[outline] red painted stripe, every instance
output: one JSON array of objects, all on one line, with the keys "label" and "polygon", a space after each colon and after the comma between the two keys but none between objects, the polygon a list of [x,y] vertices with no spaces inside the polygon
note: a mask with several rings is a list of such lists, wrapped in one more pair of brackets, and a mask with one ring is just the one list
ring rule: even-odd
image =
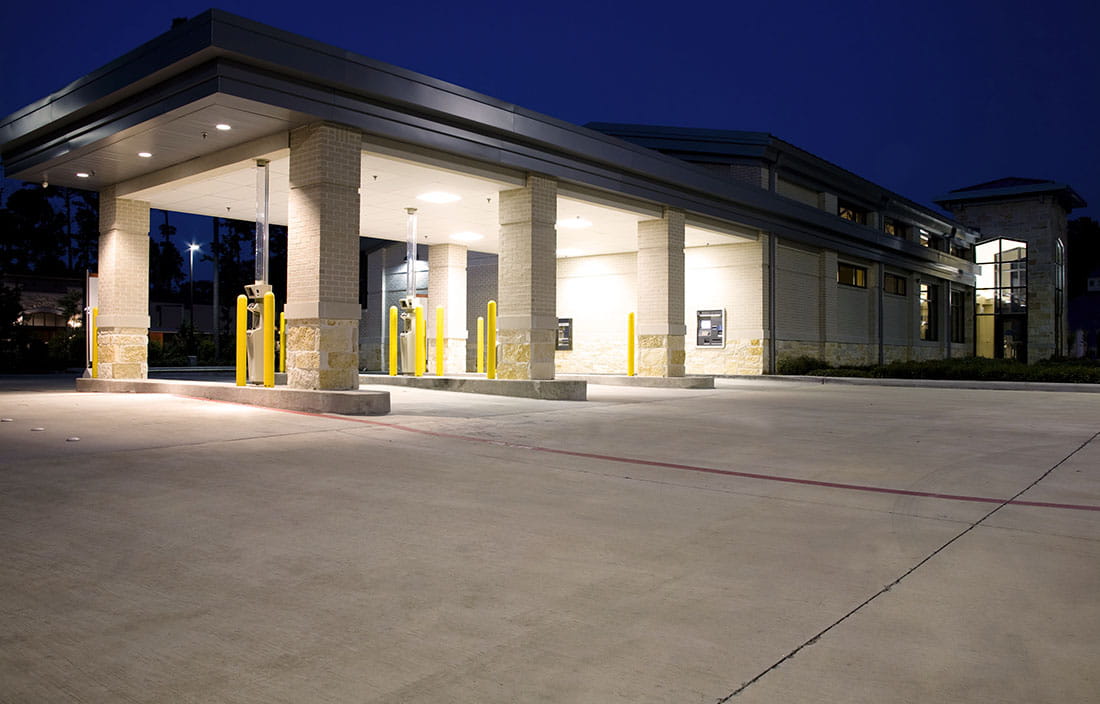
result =
[{"label": "red painted stripe", "polygon": [[[986,503],[1085,511],[1100,511],[1100,506],[1003,499],[987,497],[948,494],[855,484],[842,483],[724,469],[559,449],[428,430],[398,424],[347,416],[268,408],[270,410],[300,415],[359,423],[434,437],[495,445],[516,449],[612,462],[742,478],[862,492],[876,493],[965,502]],[[216,401],[222,403],[235,403],[227,401]]]}]

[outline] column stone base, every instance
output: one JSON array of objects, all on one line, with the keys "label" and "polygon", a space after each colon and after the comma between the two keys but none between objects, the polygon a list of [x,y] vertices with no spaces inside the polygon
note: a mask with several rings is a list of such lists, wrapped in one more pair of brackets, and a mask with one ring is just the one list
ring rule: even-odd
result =
[{"label": "column stone base", "polygon": [[683,377],[685,373],[685,344],[683,335],[639,335],[638,340],[638,367],[637,372],[640,376],[661,377]]},{"label": "column stone base", "polygon": [[556,330],[533,329],[529,330],[501,330],[498,335],[498,341],[500,348],[497,366],[497,377],[501,379],[546,380],[554,379],[555,363]]},{"label": "column stone base", "polygon": [[466,372],[466,354],[467,340],[464,338],[445,338],[444,361],[445,372],[450,373],[462,373]]},{"label": "column stone base", "polygon": [[287,319],[287,354],[288,384],[291,388],[322,390],[342,390],[355,389],[359,387],[358,372],[359,353],[358,348],[358,320],[328,319]]},{"label": "column stone base", "polygon": [[[444,338],[444,375],[451,374],[460,374],[466,372],[466,338]],[[436,362],[436,342],[434,338],[427,338],[427,374],[432,375],[437,375]]]},{"label": "column stone base", "polygon": [[148,331],[143,328],[102,327],[98,331],[98,378],[107,379],[144,379],[148,377]]}]

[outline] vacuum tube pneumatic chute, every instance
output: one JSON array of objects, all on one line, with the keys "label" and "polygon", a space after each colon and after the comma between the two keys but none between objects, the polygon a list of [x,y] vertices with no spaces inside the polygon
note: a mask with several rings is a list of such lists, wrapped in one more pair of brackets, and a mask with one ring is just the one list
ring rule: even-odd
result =
[{"label": "vacuum tube pneumatic chute", "polygon": [[238,297],[237,345],[237,385],[244,385],[245,381],[270,387],[274,386],[275,353],[274,348],[274,332],[277,325],[272,287],[269,282],[269,161],[259,158],[256,162],[257,172],[256,194],[257,198],[255,241],[255,283],[245,286],[245,294]]}]

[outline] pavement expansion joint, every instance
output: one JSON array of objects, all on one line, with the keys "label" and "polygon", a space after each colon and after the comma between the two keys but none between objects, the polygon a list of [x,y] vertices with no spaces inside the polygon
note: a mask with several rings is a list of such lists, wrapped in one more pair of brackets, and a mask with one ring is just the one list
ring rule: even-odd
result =
[{"label": "pavement expansion joint", "polygon": [[1039,483],[1060,466],[1097,439],[1100,435],[1099,430],[1009,499],[1005,500],[968,526],[959,533],[927,555],[894,580],[869,597],[828,626],[792,650],[768,668],[741,685],[727,696],[717,700],[716,704],[725,704],[740,694],[788,661],[792,660],[804,649],[816,643],[824,636],[896,586],[924,565],[979,526],[992,516]]}]

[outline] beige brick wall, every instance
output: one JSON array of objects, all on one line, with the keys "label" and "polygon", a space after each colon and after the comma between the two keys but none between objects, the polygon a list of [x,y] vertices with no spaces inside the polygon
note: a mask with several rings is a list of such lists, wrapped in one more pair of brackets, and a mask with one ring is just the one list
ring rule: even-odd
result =
[{"label": "beige brick wall", "polygon": [[[766,314],[767,238],[762,236],[758,241],[733,244],[690,248],[685,251],[686,274],[685,295],[685,320],[689,328],[686,337],[686,374],[762,374],[766,363]],[[697,310],[724,309],[726,313],[725,348],[696,347],[695,331]]]},{"label": "beige brick wall", "polygon": [[[878,363],[878,334],[879,264],[850,257],[840,258],[835,252],[782,244],[777,249],[777,358],[807,355],[817,357],[836,365],[863,365]],[[929,277],[927,281],[940,286],[939,340],[926,342],[919,340],[919,276],[890,267],[889,272],[907,279],[907,296],[900,296],[883,293],[883,357],[885,361],[935,359],[948,356],[950,330],[947,324],[947,282]],[[839,285],[836,274],[838,260],[867,268],[867,289]],[[968,343],[950,345],[951,356],[963,356],[971,353],[972,346]],[[968,340],[972,340],[972,325],[968,323]]]},{"label": "beige brick wall", "polygon": [[777,280],[776,287],[776,326],[778,339],[814,343],[822,341],[822,327],[821,312],[823,308],[820,263],[821,255],[819,251],[789,246],[781,243],[777,248],[776,257]]},{"label": "beige brick wall", "polygon": [[625,374],[627,370],[627,314],[635,309],[637,298],[637,255],[633,252],[606,255],[558,259],[558,317],[573,319],[574,346],[572,351],[556,351],[556,368],[559,373],[594,373]]}]

